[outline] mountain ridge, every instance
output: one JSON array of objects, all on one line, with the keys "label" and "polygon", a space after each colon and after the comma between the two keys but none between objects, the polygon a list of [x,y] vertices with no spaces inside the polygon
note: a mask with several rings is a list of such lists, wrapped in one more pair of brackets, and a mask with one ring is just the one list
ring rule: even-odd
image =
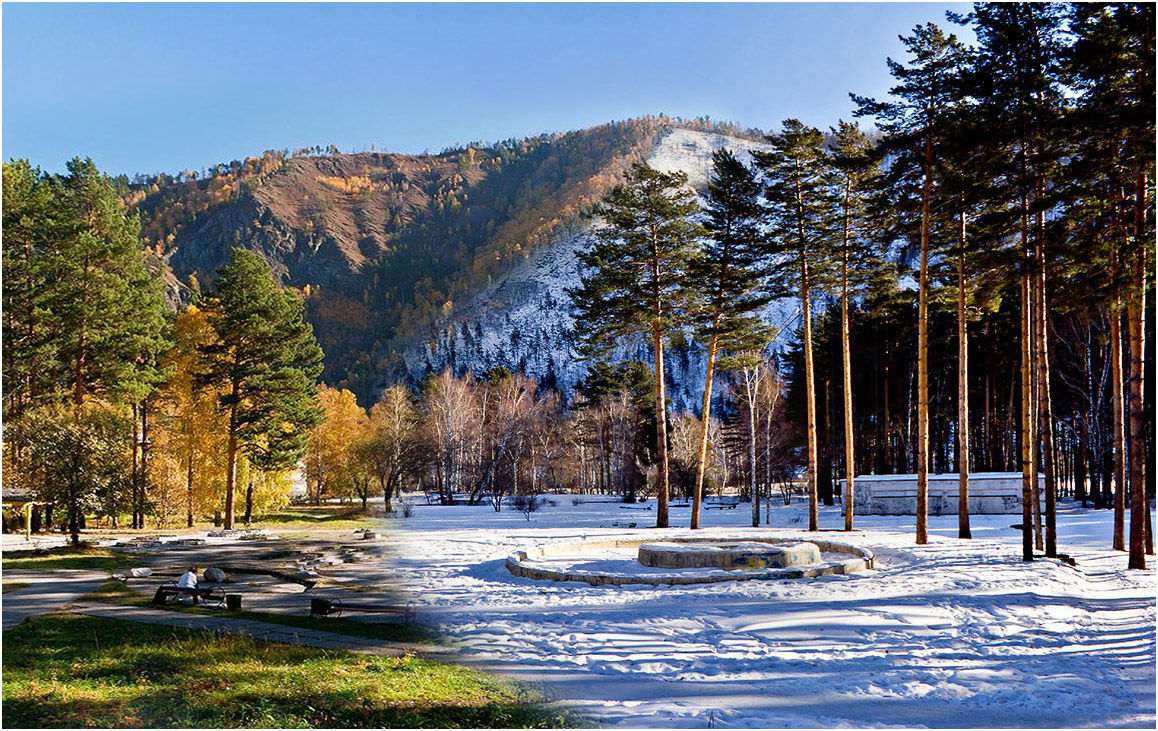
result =
[{"label": "mountain ridge", "polygon": [[[353,389],[366,402],[389,380],[418,380],[428,368],[482,369],[499,364],[515,369],[529,361],[532,375],[559,382],[566,390],[574,381],[569,314],[560,282],[574,280],[574,247],[580,244],[589,207],[617,182],[632,160],[643,158],[664,170],[685,169],[694,187],[706,184],[712,151],[726,145],[744,153],[758,144],[759,132],[703,121],[645,117],[579,130],[414,156],[383,152],[339,153],[318,148],[294,155],[277,151],[211,168],[208,175],[160,176],[128,185],[126,200],[141,216],[143,242],[169,265],[173,300],[193,298],[239,244],[263,254],[282,285],[298,288],[306,296],[307,313],[327,354],[326,382]],[[527,324],[514,333],[496,324],[496,307],[506,301]],[[471,322],[475,331],[496,329],[476,358],[469,358]],[[557,349],[548,358],[570,364],[558,374],[543,353],[548,341]],[[527,302],[538,303],[541,328],[531,326]]]}]

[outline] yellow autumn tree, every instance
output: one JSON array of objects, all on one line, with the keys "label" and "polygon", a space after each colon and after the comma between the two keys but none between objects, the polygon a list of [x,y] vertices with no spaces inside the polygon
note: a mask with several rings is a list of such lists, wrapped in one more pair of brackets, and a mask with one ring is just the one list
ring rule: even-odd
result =
[{"label": "yellow autumn tree", "polygon": [[319,389],[319,402],[323,411],[323,420],[310,434],[305,461],[305,475],[308,495],[316,503],[327,497],[349,497],[354,493],[355,463],[353,446],[363,438],[368,428],[368,419],[365,411],[358,405],[352,392],[321,385]]},{"label": "yellow autumn tree", "polygon": [[162,411],[155,437],[153,475],[156,508],[166,522],[173,519],[177,512],[183,512],[186,525],[193,527],[195,516],[221,511],[224,492],[227,426],[217,407],[218,394],[214,389],[197,389],[194,377],[200,366],[199,346],[212,342],[214,333],[204,312],[193,305],[179,313],[174,324],[174,346],[165,359],[170,375],[162,394]]}]

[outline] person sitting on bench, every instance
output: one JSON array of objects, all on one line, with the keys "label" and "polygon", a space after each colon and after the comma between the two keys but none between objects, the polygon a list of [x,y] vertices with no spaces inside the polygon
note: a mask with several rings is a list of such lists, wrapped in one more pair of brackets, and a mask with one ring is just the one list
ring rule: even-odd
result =
[{"label": "person sitting on bench", "polygon": [[159,605],[164,604],[167,597],[174,594],[179,595],[184,594],[190,596],[193,604],[198,604],[197,576],[196,573],[197,569],[195,566],[191,568],[179,578],[175,585],[169,584],[158,587],[153,599],[153,603]]},{"label": "person sitting on bench", "polygon": [[197,588],[198,579],[197,581],[196,567],[189,567],[191,568],[178,579],[177,584],[178,588],[191,589]]}]

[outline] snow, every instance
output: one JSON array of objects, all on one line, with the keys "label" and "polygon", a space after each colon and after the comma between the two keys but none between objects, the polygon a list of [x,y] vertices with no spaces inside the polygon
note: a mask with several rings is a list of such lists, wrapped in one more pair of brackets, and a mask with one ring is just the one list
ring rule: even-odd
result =
[{"label": "snow", "polygon": [[[585,374],[590,363],[578,357],[578,335],[567,290],[581,284],[576,251],[590,244],[589,222],[578,222],[561,232],[552,242],[531,251],[467,303],[457,304],[448,318],[403,353],[410,375],[420,379],[428,365],[436,371],[448,366],[460,373],[468,368],[479,374],[498,364],[540,379],[553,373],[565,396],[570,396],[573,385]],[[727,147],[747,164],[752,149],[768,149],[767,145],[736,137],[672,127],[662,136],[648,158],[649,165],[666,172],[681,170],[688,174],[690,186],[702,192],[710,175],[712,152]],[[702,401],[707,346],[696,342],[689,327],[684,334],[690,346],[685,352],[673,347],[666,362],[669,381],[669,395],[677,409],[696,407]],[[795,336],[801,307],[797,298],[782,298],[769,303],[761,316],[780,333],[772,349],[781,353]],[[651,362],[650,345],[643,341],[622,343],[608,356],[611,361],[634,359]],[[717,381],[717,395],[725,386]]]},{"label": "snow", "polygon": [[[571,496],[556,496],[554,504],[529,515],[482,506],[414,505],[411,517],[393,519],[398,552],[392,564],[397,579],[416,593],[420,616],[440,626],[474,664],[539,684],[561,704],[588,715],[601,725],[628,727],[1155,727],[1155,573],[1125,570],[1125,554],[1109,550],[1112,514],[1062,503],[1058,516],[1060,549],[1077,560],[1076,568],[1054,561],[1020,562],[1020,535],[1007,515],[973,516],[973,541],[956,540],[956,516],[930,516],[931,543],[914,546],[911,516],[858,516],[854,533],[807,533],[805,504],[772,507],[770,529],[751,529],[748,509],[704,511],[704,529],[655,531],[653,503],[630,506],[607,502],[572,505]],[[691,586],[595,586],[514,577],[505,566],[506,555],[540,545],[609,537],[649,540],[715,536],[747,540],[769,536],[848,542],[876,552],[874,571],[791,581],[737,581]],[[624,556],[598,552],[551,560],[623,563]],[[821,507],[821,528],[842,526],[839,507]],[[687,525],[688,508],[672,507],[672,524]],[[634,531],[612,527],[625,521],[639,523]]]}]

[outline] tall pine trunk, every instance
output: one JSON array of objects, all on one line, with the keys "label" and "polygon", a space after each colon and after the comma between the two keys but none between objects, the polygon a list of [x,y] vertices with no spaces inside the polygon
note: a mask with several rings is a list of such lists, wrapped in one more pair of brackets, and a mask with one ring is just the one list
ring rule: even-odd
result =
[{"label": "tall pine trunk", "polygon": [[656,528],[665,528],[669,526],[668,511],[668,457],[666,441],[666,397],[662,333],[657,326],[653,331],[653,343],[655,356],[657,457],[658,468],[657,483],[657,505]]},{"label": "tall pine trunk", "polygon": [[708,436],[711,402],[711,397],[718,339],[719,314],[715,314],[712,325],[712,334],[709,344],[707,362],[700,435],[697,474],[693,494],[693,499],[690,528],[698,530],[702,498],[703,484],[705,474],[708,445]]},{"label": "tall pine trunk", "polygon": [[1134,249],[1129,268],[1130,277],[1127,322],[1130,347],[1129,360],[1129,445],[1130,523],[1128,568],[1145,569],[1146,525],[1149,509],[1145,486],[1145,416],[1143,398],[1144,356],[1144,316],[1147,263],[1143,230],[1146,186],[1144,176],[1138,173],[1135,187]]},{"label": "tall pine trunk", "polygon": [[749,422],[749,454],[750,470],[749,483],[752,502],[752,527],[759,527],[759,496],[756,475],[756,400],[759,388],[758,371],[750,375],[745,372],[745,385],[748,404]]},{"label": "tall pine trunk", "polygon": [[815,394],[809,278],[809,269],[806,254],[802,250],[801,263],[801,285],[805,382],[807,450],[808,456],[809,531],[818,531],[818,504],[817,471],[818,462]]},{"label": "tall pine trunk", "polygon": [[[1036,478],[1034,462],[1033,395],[1032,347],[1031,284],[1028,257],[1022,260],[1023,271],[1020,276],[1020,300],[1021,360],[1020,370],[1021,402],[1021,433],[1020,437],[1023,505],[1022,536],[1023,561],[1033,561],[1033,506]],[[1023,243],[1025,240],[1024,219],[1023,220]]]},{"label": "tall pine trunk", "polygon": [[138,403],[132,402],[131,409],[133,423],[131,453],[132,458],[130,475],[131,481],[130,499],[131,519],[131,528],[136,529],[140,528],[138,517],[138,506],[139,474],[140,466],[139,457],[140,439],[138,413]]},{"label": "tall pine trunk", "polygon": [[[253,500],[254,494],[254,484],[252,478],[248,484],[245,497],[245,509],[243,519],[244,524],[249,527],[252,517]],[[363,510],[365,510],[365,499],[363,496]]]},{"label": "tall pine trunk", "polygon": [[138,516],[138,527],[142,529],[146,528],[145,519],[147,504],[147,481],[148,477],[147,464],[149,444],[148,407],[147,397],[140,402],[141,426],[140,465],[140,483],[137,508]]},{"label": "tall pine trunk", "polygon": [[[1116,292],[1111,307],[1110,328],[1112,384],[1111,402],[1112,410],[1113,462],[1115,489],[1114,497],[1113,538],[1112,546],[1114,550],[1125,551],[1125,494],[1127,484],[1125,466],[1126,394],[1124,389],[1123,372],[1121,320],[1122,316],[1119,297]],[[1118,258],[1114,256],[1115,280]]]},{"label": "tall pine trunk", "polygon": [[850,345],[848,250],[850,242],[849,200],[851,196],[851,180],[846,183],[843,228],[842,268],[841,278],[842,282],[841,297],[842,319],[841,327],[842,335],[844,429],[845,443],[845,486],[842,501],[845,512],[844,530],[849,531],[853,529],[855,482],[856,469],[853,424],[853,413]]},{"label": "tall pine trunk", "polygon": [[[1056,502],[1057,482],[1050,382],[1049,323],[1047,304],[1047,262],[1045,252],[1043,212],[1037,215],[1037,228],[1035,254],[1037,265],[1037,300],[1036,305],[1037,335],[1036,344],[1038,381],[1039,429],[1041,444],[1041,453],[1045,476],[1045,556],[1057,557],[1056,516]],[[1037,188],[1041,196],[1041,181]]]},{"label": "tall pine trunk", "polygon": [[237,404],[236,399],[237,389],[235,384],[232,391],[232,400],[230,408],[229,429],[227,448],[226,481],[224,521],[224,527],[227,531],[233,528],[234,499],[235,489],[237,453],[238,448],[237,431],[238,427],[237,420]]},{"label": "tall pine trunk", "polygon": [[1030,325],[1031,377],[1031,406],[1033,410],[1031,431],[1035,462],[1035,471],[1033,485],[1034,543],[1036,551],[1043,551],[1044,547],[1040,484],[1036,472],[1041,466],[1041,454],[1039,450],[1040,407],[1039,394],[1040,384],[1038,338],[1039,328],[1037,303],[1038,285],[1036,271],[1031,275],[1030,292],[1031,302],[1029,308]]},{"label": "tall pine trunk", "polygon": [[928,349],[928,265],[930,244],[929,239],[932,158],[932,137],[927,135],[925,142],[925,163],[922,187],[921,208],[919,291],[918,306],[918,324],[917,443],[916,447],[917,471],[916,544],[927,544],[927,512],[929,444]]},{"label": "tall pine trunk", "polygon": [[971,539],[969,503],[970,451],[970,438],[968,373],[967,289],[965,245],[966,241],[966,225],[965,212],[960,213],[960,246],[957,265],[958,273],[957,321],[958,333],[958,463],[959,485],[958,507],[959,539]]}]

